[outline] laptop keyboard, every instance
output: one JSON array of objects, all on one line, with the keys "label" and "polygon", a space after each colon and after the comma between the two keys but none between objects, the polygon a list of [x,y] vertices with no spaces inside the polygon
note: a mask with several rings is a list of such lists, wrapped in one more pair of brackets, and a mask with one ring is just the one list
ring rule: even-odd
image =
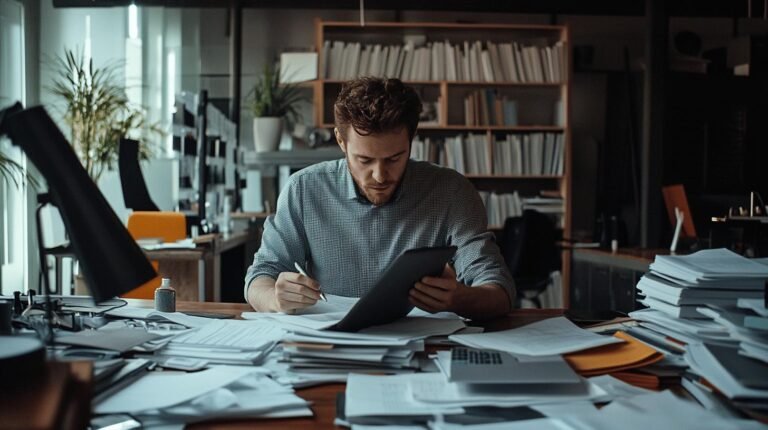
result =
[{"label": "laptop keyboard", "polygon": [[451,357],[452,362],[464,362],[471,365],[501,365],[502,363],[501,355],[499,352],[487,351],[480,351],[472,349],[459,347],[453,349]]}]

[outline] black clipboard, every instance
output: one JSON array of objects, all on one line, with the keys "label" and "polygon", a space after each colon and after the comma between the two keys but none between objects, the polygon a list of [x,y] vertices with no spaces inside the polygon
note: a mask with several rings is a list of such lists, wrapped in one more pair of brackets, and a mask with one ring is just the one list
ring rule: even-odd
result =
[{"label": "black clipboard", "polygon": [[411,249],[403,252],[389,266],[376,285],[355,304],[341,321],[328,329],[332,331],[355,332],[370,326],[389,323],[405,316],[413,309],[413,305],[409,302],[409,291],[415,283],[425,276],[440,276],[446,263],[451,259],[457,250],[455,246],[431,247]]}]

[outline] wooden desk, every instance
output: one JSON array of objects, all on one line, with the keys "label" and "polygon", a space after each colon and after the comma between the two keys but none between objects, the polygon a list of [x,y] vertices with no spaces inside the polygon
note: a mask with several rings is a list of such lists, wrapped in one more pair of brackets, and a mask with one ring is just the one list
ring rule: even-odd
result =
[{"label": "wooden desk", "polygon": [[[145,251],[148,258],[159,263],[158,274],[171,279],[180,301],[221,301],[226,294],[222,292],[222,287],[236,287],[242,297],[242,285],[244,281],[245,271],[259,243],[258,231],[247,230],[228,234],[215,234],[207,240],[198,243],[195,249],[172,249]],[[222,258],[228,254],[233,254],[231,258]]]},{"label": "wooden desk", "polygon": [[[336,400],[337,394],[343,392],[345,388],[345,384],[330,384],[320,386],[295,390],[298,395],[312,403],[311,408],[316,416],[308,418],[270,419],[263,420],[253,419],[211,423],[199,423],[187,426],[186,429],[225,429],[229,430],[240,429],[325,429],[340,428],[333,425],[336,414]],[[520,326],[543,319],[562,315],[564,311],[560,309],[520,309],[514,311],[507,317],[477,324],[485,327],[489,330],[501,330]],[[251,310],[250,306],[246,304],[214,303],[180,302],[176,304],[178,311],[192,311],[226,313],[235,315],[239,318],[241,312]],[[152,307],[154,303],[150,300],[127,299],[130,306]]]}]

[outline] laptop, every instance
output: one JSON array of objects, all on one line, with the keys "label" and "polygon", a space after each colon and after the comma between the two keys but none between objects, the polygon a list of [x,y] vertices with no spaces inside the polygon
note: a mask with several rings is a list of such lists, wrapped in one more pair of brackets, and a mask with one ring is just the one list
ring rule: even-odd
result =
[{"label": "laptop", "polygon": [[448,380],[452,382],[493,384],[559,384],[580,383],[581,379],[560,355],[531,357],[527,356],[516,356],[504,352],[474,349],[463,347],[452,348]]}]

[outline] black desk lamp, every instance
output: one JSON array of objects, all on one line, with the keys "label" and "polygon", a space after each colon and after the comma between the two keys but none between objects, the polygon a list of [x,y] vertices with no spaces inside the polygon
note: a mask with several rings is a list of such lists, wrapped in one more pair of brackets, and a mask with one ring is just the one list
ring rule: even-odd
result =
[{"label": "black desk lamp", "polygon": [[140,167],[139,158],[140,142],[131,139],[121,138],[119,146],[118,166],[124,202],[126,207],[135,211],[158,211],[160,210],[154,202],[149,194],[143,174]]},{"label": "black desk lamp", "polygon": [[20,147],[43,175],[48,185],[50,202],[58,208],[70,239],[71,245],[81,267],[88,288],[97,303],[134,289],[155,277],[156,273],[143,252],[133,239],[81,164],[69,143],[43,108],[39,106],[23,110],[21,104],[17,104],[0,112],[0,132],[8,135],[14,144]]}]

